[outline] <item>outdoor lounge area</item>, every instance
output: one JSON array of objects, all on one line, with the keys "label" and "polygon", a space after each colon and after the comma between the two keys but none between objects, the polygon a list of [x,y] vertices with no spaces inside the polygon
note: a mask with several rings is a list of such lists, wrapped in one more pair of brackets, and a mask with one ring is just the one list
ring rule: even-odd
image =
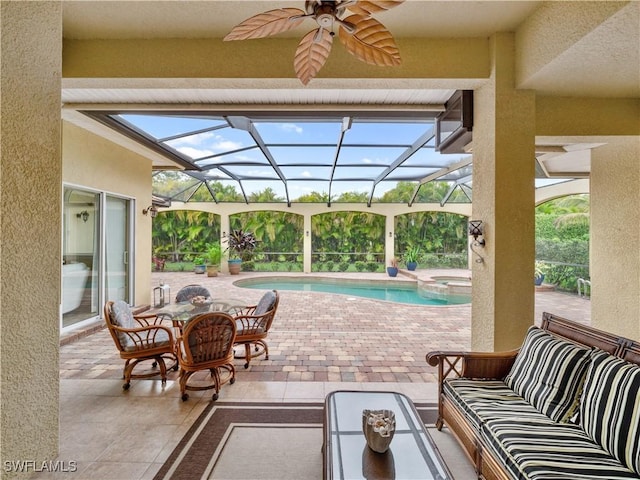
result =
[{"label": "outdoor lounge area", "polygon": [[[437,370],[427,364],[425,355],[432,350],[467,350],[470,342],[470,305],[434,307],[401,304],[316,292],[280,291],[280,306],[269,335],[270,359],[258,358],[253,360],[249,369],[242,368],[243,360],[236,360],[236,383],[221,388],[217,402],[234,402],[319,403],[334,390],[391,390],[403,393],[417,404],[434,403],[437,397]],[[162,387],[160,379],[132,380],[130,389],[123,393],[121,375],[123,366],[107,330],[103,329],[62,346],[60,364],[62,449],[59,458],[78,459],[80,471],[85,468],[92,472],[92,478],[153,478],[194,421],[211,401],[211,392],[190,392],[190,400],[182,403],[176,372],[169,372],[166,386]],[[164,281],[171,287],[172,297],[184,286],[197,282],[218,295],[246,299],[250,303],[259,299],[263,291],[235,287],[233,283],[240,278],[265,276],[260,274],[222,275],[210,278],[188,272],[178,273],[157,272],[152,275],[154,284]],[[541,319],[543,311],[561,312],[562,316],[590,323],[590,300],[549,290],[536,293],[536,316]],[[471,467],[460,451],[459,459],[449,466],[456,472],[468,473]],[[422,275],[464,275],[468,271],[423,271]],[[381,279],[379,274],[345,274],[350,278]],[[371,329],[371,310],[376,312],[376,324],[385,328]],[[454,443],[445,443],[446,437],[440,442],[455,454]],[[318,462],[316,474],[307,478],[321,478],[321,468]],[[313,462],[322,459],[319,454],[307,456]],[[52,478],[46,474],[40,474],[35,478]]]},{"label": "outdoor lounge area", "polygon": [[[213,477],[255,479],[270,470],[273,478],[316,478],[323,471],[323,413],[346,411],[325,407],[326,394],[337,389],[393,389],[411,398],[410,418],[417,438],[438,420],[436,369],[424,357],[433,350],[509,351],[518,348],[544,311],[586,323],[617,338],[640,340],[640,1],[403,1],[255,0],[41,1],[1,0],[1,38],[0,245],[0,383],[2,403],[0,461],[3,478],[87,476],[93,479],[208,478],[210,457],[199,473],[182,468],[204,454],[231,452]],[[259,224],[261,235],[288,239],[292,248],[258,252],[307,276],[329,263],[328,255],[346,254],[335,264],[374,263],[379,276],[414,243],[473,277],[469,305],[393,307],[375,300],[280,290],[278,312],[267,338],[270,358],[234,359],[236,381],[223,384],[214,403],[211,391],[193,391],[185,402],[174,370],[165,380],[132,378],[123,390],[124,359],[102,325],[103,308],[111,300],[138,307],[153,304],[153,289],[165,280],[174,296],[181,285],[209,282],[211,294],[236,295],[256,303],[264,292],[231,286],[224,253],[219,277],[209,280],[191,273],[154,273],[154,228],[176,216],[205,218],[199,226],[223,245],[244,214],[259,219],[266,210],[280,220]],[[538,256],[536,208],[570,194],[588,198],[587,233],[581,236],[589,298],[536,289],[533,283]],[[451,262],[438,234],[409,238],[408,234],[445,215],[456,215],[457,263]],[[195,260],[205,249],[181,250],[179,238],[167,228],[167,263]],[[453,471],[461,451],[445,430],[441,445],[447,466]],[[258,37],[228,35],[249,18],[259,19]],[[236,462],[248,437],[265,447],[247,462]],[[269,454],[295,432],[294,449],[279,452],[292,462],[273,461]],[[462,462],[452,476],[465,480],[478,457]],[[358,249],[349,251],[340,233],[355,231]],[[243,424],[241,435],[225,438],[226,427]],[[281,470],[290,465],[305,465],[305,473]],[[250,471],[260,456],[264,471]],[[263,23],[275,15],[275,31]],[[315,451],[311,464],[299,461]]]}]

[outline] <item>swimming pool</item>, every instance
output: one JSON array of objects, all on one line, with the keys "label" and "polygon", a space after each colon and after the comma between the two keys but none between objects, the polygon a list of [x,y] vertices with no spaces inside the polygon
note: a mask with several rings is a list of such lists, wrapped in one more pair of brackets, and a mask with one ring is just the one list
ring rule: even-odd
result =
[{"label": "swimming pool", "polygon": [[465,304],[470,302],[470,297],[466,295],[453,295],[433,297],[427,292],[418,289],[417,284],[412,282],[362,281],[344,280],[332,278],[286,277],[261,277],[259,278],[243,279],[233,282],[235,286],[246,288],[320,292],[362,297],[399,303],[436,306]]}]

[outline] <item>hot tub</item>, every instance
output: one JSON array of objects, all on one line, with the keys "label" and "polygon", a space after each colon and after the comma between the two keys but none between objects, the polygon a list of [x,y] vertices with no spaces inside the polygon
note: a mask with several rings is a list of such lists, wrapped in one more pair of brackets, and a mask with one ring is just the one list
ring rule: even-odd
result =
[{"label": "hot tub", "polygon": [[427,295],[436,297],[457,296],[471,296],[471,292],[472,286],[471,277],[455,276],[433,276],[428,280],[424,280],[419,282],[418,288]]}]

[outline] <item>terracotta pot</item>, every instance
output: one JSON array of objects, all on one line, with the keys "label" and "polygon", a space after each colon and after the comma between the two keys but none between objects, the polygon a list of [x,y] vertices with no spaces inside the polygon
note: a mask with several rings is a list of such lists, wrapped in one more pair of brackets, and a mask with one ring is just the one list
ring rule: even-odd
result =
[{"label": "terracotta pot", "polygon": [[237,275],[240,273],[241,267],[241,260],[229,260],[228,263],[229,273],[232,275]]}]

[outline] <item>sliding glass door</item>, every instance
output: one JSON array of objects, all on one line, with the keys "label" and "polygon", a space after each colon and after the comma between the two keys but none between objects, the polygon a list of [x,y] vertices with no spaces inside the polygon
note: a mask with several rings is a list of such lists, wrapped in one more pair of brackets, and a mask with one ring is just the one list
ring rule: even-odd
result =
[{"label": "sliding glass door", "polygon": [[132,236],[131,216],[132,200],[107,194],[74,187],[64,187],[63,222],[63,251],[61,312],[62,316],[61,328],[68,328],[98,317],[106,299],[130,301],[133,295],[132,288],[131,254]]},{"label": "sliding glass door", "polygon": [[105,281],[106,299],[111,300],[123,300],[129,302],[130,294],[129,287],[130,283],[129,260],[128,262],[130,240],[129,231],[129,200],[106,195],[106,224],[104,242],[105,240]]}]

